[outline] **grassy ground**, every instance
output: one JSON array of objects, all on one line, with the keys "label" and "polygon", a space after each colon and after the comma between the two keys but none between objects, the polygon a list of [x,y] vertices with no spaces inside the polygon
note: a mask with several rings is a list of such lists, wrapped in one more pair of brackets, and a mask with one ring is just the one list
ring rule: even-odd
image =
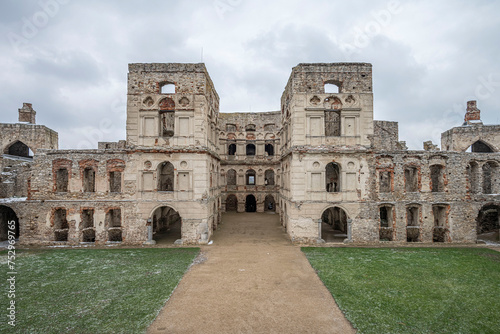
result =
[{"label": "grassy ground", "polygon": [[362,333],[500,333],[500,252],[484,249],[436,249],[406,248],[394,249],[382,248],[376,249],[354,248],[303,248],[304,253],[351,323]]},{"label": "grassy ground", "polygon": [[[16,265],[17,273],[16,288],[17,324],[14,330],[5,321],[5,311],[1,311],[0,333],[142,333],[156,316],[199,251],[199,249],[181,249],[108,249],[60,250],[26,251],[17,254]],[[6,277],[0,279],[0,302],[1,310],[6,310],[9,302],[6,291],[7,286]],[[7,272],[6,255],[3,251],[0,258],[3,268],[2,272]]]}]

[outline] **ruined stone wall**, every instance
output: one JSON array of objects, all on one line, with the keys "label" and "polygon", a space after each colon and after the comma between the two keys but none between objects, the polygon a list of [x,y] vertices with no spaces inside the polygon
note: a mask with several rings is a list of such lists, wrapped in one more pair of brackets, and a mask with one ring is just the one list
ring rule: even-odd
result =
[{"label": "ruined stone wall", "polygon": [[[29,201],[34,211],[37,206],[42,214],[37,216],[37,231],[25,236],[25,243],[50,243],[57,242],[51,216],[55,209],[63,209],[67,211],[69,226],[68,243],[83,242],[82,217],[83,210],[93,210],[95,222],[95,243],[108,242],[106,231],[101,223],[110,209],[120,209],[122,216],[122,243],[139,244],[147,240],[147,221],[157,208],[167,206],[178,212],[182,219],[182,240],[186,243],[207,243],[220,218],[218,214],[220,206],[220,191],[218,185],[218,157],[207,155],[205,150],[182,151],[144,149],[140,150],[101,150],[43,151],[35,156],[29,196]],[[164,191],[159,188],[160,182],[161,166],[165,163],[173,164],[173,170],[171,187]],[[58,191],[58,174],[61,169],[68,169],[66,191]],[[112,172],[120,172],[121,183],[118,191],[112,189]],[[85,185],[89,180],[86,170],[90,170],[95,184],[89,192]]]},{"label": "ruined stone wall", "polygon": [[[318,146],[322,145],[341,146],[371,146],[370,139],[373,134],[373,102],[371,64],[345,63],[337,64],[300,64],[294,68],[281,99],[282,113],[282,148],[286,150],[296,146]],[[325,92],[325,84],[335,84],[338,88],[338,93]]]},{"label": "ruined stone wall", "polygon": [[[219,108],[219,98],[212,83],[204,64],[130,64],[128,81],[127,124],[127,141],[129,145],[152,146],[204,146],[215,151],[217,146],[217,119]],[[164,84],[171,84],[175,86],[175,92],[167,93],[162,93],[161,89]]]},{"label": "ruined stone wall", "polygon": [[[280,126],[280,112],[267,112],[265,113],[220,113],[219,118],[219,151],[221,155],[222,199],[222,210],[233,210],[244,213],[247,209],[247,196],[254,196],[256,200],[256,212],[277,211],[278,201],[278,192],[281,173],[279,159],[280,142],[277,134]],[[248,182],[250,176],[255,178],[255,182]]]},{"label": "ruined stone wall", "polygon": [[15,124],[4,124],[0,124],[0,143],[3,154],[7,154],[10,146],[18,141],[22,142],[26,145],[35,153],[40,149],[58,149],[58,133],[42,125],[24,124],[17,123]]},{"label": "ruined stone wall", "polygon": [[390,151],[398,149],[399,136],[398,135],[398,122],[386,121],[380,121],[374,120],[373,147],[378,150],[388,150]]},{"label": "ruined stone wall", "polygon": [[455,127],[441,134],[441,146],[442,150],[460,152],[464,152],[473,144],[478,141],[482,141],[491,148],[493,152],[500,152],[500,125],[490,125],[474,124],[472,125],[466,125],[458,127]]},{"label": "ruined stone wall", "polygon": [[24,159],[19,159],[0,156],[0,198],[12,198],[10,197],[22,198],[27,197],[28,191],[28,183],[30,176],[31,162]]}]

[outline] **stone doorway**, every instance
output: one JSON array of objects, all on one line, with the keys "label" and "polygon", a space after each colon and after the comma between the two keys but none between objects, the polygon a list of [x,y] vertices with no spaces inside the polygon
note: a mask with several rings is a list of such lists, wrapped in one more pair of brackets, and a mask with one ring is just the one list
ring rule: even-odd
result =
[{"label": "stone doorway", "polygon": [[175,242],[177,240],[182,238],[182,219],[178,212],[172,208],[168,206],[164,206],[156,209],[153,213],[152,217],[153,235],[153,239],[158,243],[166,243],[170,244]]},{"label": "stone doorway", "polygon": [[477,224],[477,240],[485,242],[500,242],[500,224],[499,219],[500,205],[491,204],[483,206],[479,212],[478,216],[476,220]]},{"label": "stone doorway", "polygon": [[248,212],[256,212],[256,199],[254,195],[248,195],[246,198],[245,207],[245,211]]},{"label": "stone doorway", "polygon": [[0,204],[0,241],[8,240],[9,232],[9,222],[14,221],[15,230],[14,231],[15,238],[18,239],[20,230],[19,225],[19,220],[16,214],[12,208]]},{"label": "stone doorway", "polygon": [[347,214],[342,208],[336,207],[330,207],[324,211],[321,217],[321,233],[320,238],[328,242],[342,242],[348,238],[348,226],[347,222],[348,218]]}]

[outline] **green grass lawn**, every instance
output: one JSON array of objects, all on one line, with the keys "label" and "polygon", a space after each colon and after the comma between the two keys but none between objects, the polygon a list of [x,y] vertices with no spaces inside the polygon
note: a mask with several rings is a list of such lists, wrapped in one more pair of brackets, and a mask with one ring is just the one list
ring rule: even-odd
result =
[{"label": "green grass lawn", "polygon": [[[143,333],[156,316],[198,253],[198,248],[180,248],[178,249],[82,249],[27,251],[17,252],[16,266],[17,272],[16,289],[17,323],[15,329],[8,325],[5,316],[8,303],[6,275],[0,279],[1,297],[1,312],[0,333]],[[0,258],[3,274],[7,272],[6,253],[2,251]]]},{"label": "green grass lawn", "polygon": [[500,333],[500,253],[488,249],[410,248],[391,249],[387,248],[370,249],[362,248],[302,248],[309,261],[333,296],[348,319],[360,333],[374,333],[378,334],[397,333]]}]

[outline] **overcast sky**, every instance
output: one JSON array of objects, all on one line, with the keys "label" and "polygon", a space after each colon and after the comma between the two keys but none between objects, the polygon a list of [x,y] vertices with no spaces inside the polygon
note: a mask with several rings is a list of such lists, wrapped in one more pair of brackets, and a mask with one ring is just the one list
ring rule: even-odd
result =
[{"label": "overcast sky", "polygon": [[0,5],[0,122],[17,122],[17,110],[25,102],[31,102],[37,112],[37,122],[58,131],[60,148],[94,148],[98,141],[116,141],[125,138],[127,64],[137,62],[205,62],[220,97],[221,112],[280,110],[280,98],[292,68],[299,63],[316,62],[368,62],[373,64],[374,109],[375,119],[399,121],[400,140],[405,140],[411,149],[421,149],[423,141],[431,139],[439,145],[441,132],[462,124],[467,100],[477,100],[484,124],[500,124],[500,1],[353,1],[311,0],[307,1],[217,0],[189,1],[1,0]]}]

